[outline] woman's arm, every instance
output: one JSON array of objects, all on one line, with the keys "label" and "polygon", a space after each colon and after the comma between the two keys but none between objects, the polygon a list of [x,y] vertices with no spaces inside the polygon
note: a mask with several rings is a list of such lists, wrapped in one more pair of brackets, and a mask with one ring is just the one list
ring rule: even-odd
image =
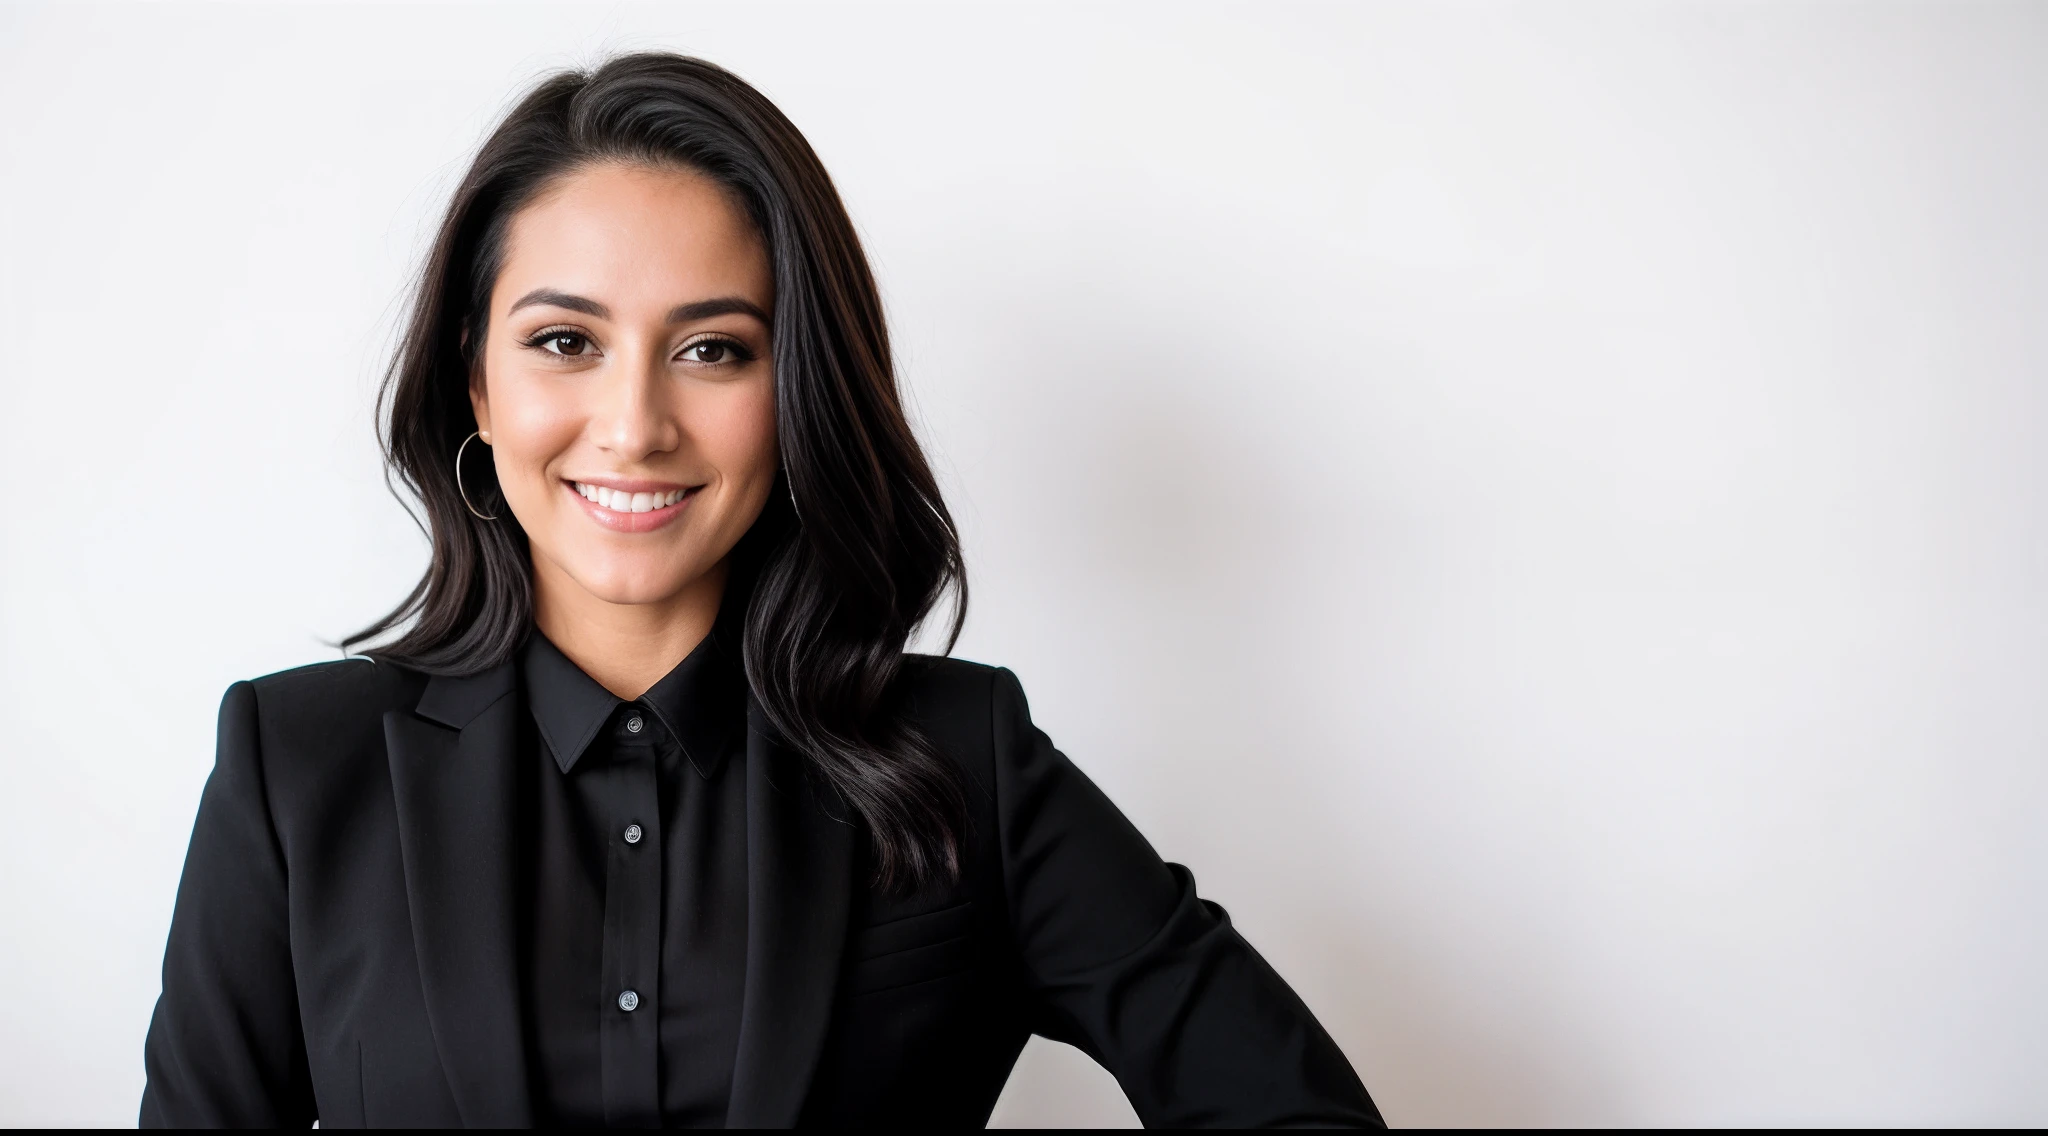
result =
[{"label": "woman's arm", "polygon": [[139,1115],[142,1127],[309,1127],[316,1116],[292,973],[284,861],[265,798],[254,687],[244,681],[230,687],[221,706],[216,764],[204,790],[179,889],[163,966],[163,988],[145,1041],[146,1086]]},{"label": "woman's arm", "polygon": [[1376,1108],[1340,1050],[1277,973],[1235,932],[1222,908],[1198,898],[1187,869],[1164,863],[1115,806],[1032,725],[1022,688],[1010,671],[997,670],[993,714],[998,818],[1012,925],[1043,1014],[1037,1031],[1084,1049],[1114,1075],[1147,1127],[1384,1126]]}]

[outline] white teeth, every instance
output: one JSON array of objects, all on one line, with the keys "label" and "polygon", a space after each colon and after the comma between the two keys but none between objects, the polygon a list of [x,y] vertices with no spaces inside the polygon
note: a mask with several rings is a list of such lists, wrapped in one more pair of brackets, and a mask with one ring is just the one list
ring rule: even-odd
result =
[{"label": "white teeth", "polygon": [[657,493],[628,493],[600,486],[572,481],[573,486],[580,495],[604,508],[620,512],[647,512],[676,505],[687,495],[687,490],[681,489]]}]

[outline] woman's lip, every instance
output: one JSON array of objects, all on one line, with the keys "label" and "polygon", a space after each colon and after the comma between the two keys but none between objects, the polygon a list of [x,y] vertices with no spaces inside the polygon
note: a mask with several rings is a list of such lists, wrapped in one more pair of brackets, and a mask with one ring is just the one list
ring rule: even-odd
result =
[{"label": "woman's lip", "polygon": [[[702,486],[690,488],[678,503],[646,512],[631,512],[607,508],[583,496],[572,482],[563,481],[563,489],[590,518],[605,528],[621,533],[645,533],[664,527],[679,518],[701,491]],[[583,484],[602,485],[622,491],[651,492],[656,490],[628,490],[626,486],[657,483],[625,482],[617,487],[605,482],[586,482]],[[667,489],[681,488],[670,484]]]}]

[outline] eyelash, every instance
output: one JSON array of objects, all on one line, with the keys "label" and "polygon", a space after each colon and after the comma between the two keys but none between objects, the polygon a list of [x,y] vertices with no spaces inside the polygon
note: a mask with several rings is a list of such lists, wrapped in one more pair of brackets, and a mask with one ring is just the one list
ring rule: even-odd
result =
[{"label": "eyelash", "polygon": [[[678,350],[678,354],[684,353],[705,345],[715,343],[729,351],[733,358],[727,362],[742,364],[753,361],[755,356],[743,343],[729,336],[716,334],[704,334],[685,342]],[[718,366],[724,364],[701,364],[708,366]]]},{"label": "eyelash", "polygon": [[[539,330],[521,341],[523,347],[545,351],[545,345],[555,339],[573,337],[589,343],[591,338],[576,328],[565,326],[551,326]],[[550,354],[559,354],[554,352],[546,352]]]},{"label": "eyelash", "polygon": [[[712,343],[722,346],[732,354],[733,358],[730,362],[745,363],[753,361],[755,356],[743,343],[729,336],[714,333],[701,335],[686,342],[678,349],[678,354]],[[545,351],[545,346],[550,340],[572,337],[582,340],[587,344],[591,342],[591,336],[573,327],[559,325],[543,328],[524,339],[522,345],[531,349]],[[546,353],[564,358],[577,358],[581,356],[568,356],[553,352]],[[703,364],[711,367],[722,364]]]}]

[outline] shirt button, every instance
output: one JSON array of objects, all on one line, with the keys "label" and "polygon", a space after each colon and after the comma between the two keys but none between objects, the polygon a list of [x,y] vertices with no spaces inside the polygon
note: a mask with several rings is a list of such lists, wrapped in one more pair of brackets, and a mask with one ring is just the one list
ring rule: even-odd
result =
[{"label": "shirt button", "polygon": [[642,718],[638,716],[633,716],[628,719],[625,724],[628,733],[637,734],[641,732],[644,724]]},{"label": "shirt button", "polygon": [[622,1011],[631,1012],[638,1007],[640,999],[636,991],[629,989],[624,991],[618,996],[617,1003]]},{"label": "shirt button", "polygon": [[643,833],[642,827],[636,824],[628,824],[623,833],[623,838],[629,844],[636,844],[642,839]]}]

